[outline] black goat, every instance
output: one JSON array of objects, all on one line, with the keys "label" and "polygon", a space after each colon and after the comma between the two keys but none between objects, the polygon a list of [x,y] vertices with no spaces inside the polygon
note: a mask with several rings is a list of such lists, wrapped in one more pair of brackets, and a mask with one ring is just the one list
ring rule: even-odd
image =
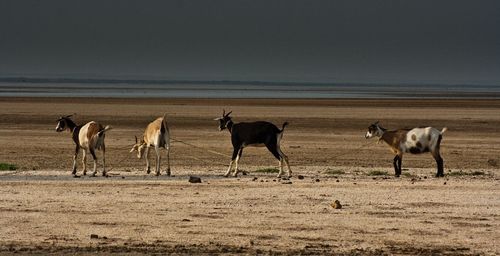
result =
[{"label": "black goat", "polygon": [[289,165],[288,158],[282,151],[280,148],[280,142],[282,138],[284,129],[288,122],[283,123],[281,130],[271,123],[263,121],[234,123],[229,115],[233,112],[231,111],[226,114],[224,109],[221,118],[216,118],[220,123],[219,128],[221,131],[227,128],[231,134],[231,140],[233,147],[233,152],[231,161],[228,169],[224,176],[228,177],[232,169],[233,163],[235,163],[235,169],[234,176],[236,177],[239,171],[238,168],[238,162],[242,155],[243,149],[248,146],[259,147],[265,147],[273,154],[275,158],[279,160],[279,166],[280,168],[278,176],[279,178],[283,173],[283,159],[288,167],[288,177],[290,177],[292,172]]}]

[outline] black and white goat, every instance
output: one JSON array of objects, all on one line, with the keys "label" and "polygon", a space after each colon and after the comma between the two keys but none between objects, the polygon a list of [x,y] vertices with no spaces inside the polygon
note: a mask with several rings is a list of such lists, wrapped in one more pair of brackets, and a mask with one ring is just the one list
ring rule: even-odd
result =
[{"label": "black and white goat", "polygon": [[368,127],[368,130],[365,136],[366,140],[375,136],[380,138],[379,141],[381,140],[387,143],[396,156],[394,157],[393,162],[396,177],[401,176],[402,164],[402,159],[403,153],[419,154],[421,153],[430,152],[434,158],[437,164],[437,172],[436,177],[444,177],[444,163],[440,153],[440,145],[442,138],[442,134],[448,129],[445,127],[440,131],[432,127],[425,127],[409,129],[401,129],[392,131],[388,131],[376,122]]},{"label": "black and white goat", "polygon": [[95,154],[95,150],[102,150],[103,172],[103,176],[106,176],[105,163],[105,145],[104,141],[105,137],[105,132],[111,129],[111,126],[105,126],[93,121],[89,122],[84,125],[77,125],[69,118],[73,115],[69,115],[58,118],[57,122],[56,131],[61,132],[68,129],[72,134],[72,138],[76,146],[75,152],[73,158],[73,166],[72,173],[76,178],[76,161],[80,148],[83,149],[83,155],[82,159],[83,169],[83,175],[86,175],[86,156],[87,150],[91,153],[94,163],[94,170],[92,176],[95,176],[97,172],[97,158]]},{"label": "black and white goat", "polygon": [[214,119],[220,121],[219,130],[223,131],[226,127],[231,135],[231,140],[233,147],[233,152],[230,164],[228,169],[224,176],[227,177],[231,172],[233,164],[235,162],[235,170],[233,175],[236,177],[239,171],[238,168],[238,163],[242,155],[243,149],[248,146],[259,147],[266,147],[279,162],[279,172],[278,177],[281,177],[283,173],[283,161],[285,162],[288,168],[288,177],[290,177],[292,173],[289,165],[288,158],[282,151],[280,148],[280,142],[282,138],[285,126],[289,124],[287,122],[283,123],[281,130],[271,123],[263,121],[234,123],[229,115],[233,112],[231,111],[226,114],[224,109],[223,112],[222,117]]},{"label": "black and white goat", "polygon": [[161,155],[160,148],[162,147],[167,150],[167,170],[166,172],[167,176],[171,176],[170,166],[170,162],[169,158],[170,154],[170,134],[165,114],[163,117],[159,117],[155,120],[153,122],[149,123],[144,132],[143,138],[139,141],[137,137],[135,137],[135,144],[130,151],[131,152],[137,151],[137,156],[140,160],[144,154],[146,161],[146,171],[149,175],[150,171],[149,155],[149,151],[150,145],[154,147],[156,154],[156,176],[160,175],[160,163]]}]

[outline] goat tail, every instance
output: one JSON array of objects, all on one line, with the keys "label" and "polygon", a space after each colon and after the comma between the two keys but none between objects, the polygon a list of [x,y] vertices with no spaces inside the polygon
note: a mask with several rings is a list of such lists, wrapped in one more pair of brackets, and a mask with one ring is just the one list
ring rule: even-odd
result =
[{"label": "goat tail", "polygon": [[282,126],[282,130],[281,128],[280,133],[282,133],[283,132],[285,128],[289,123],[285,121]]},{"label": "goat tail", "polygon": [[103,149],[104,145],[104,138],[105,132],[112,129],[112,126],[108,125],[103,129],[93,136],[90,143],[91,143],[92,147],[99,150]]},{"label": "goat tail", "polygon": [[443,128],[440,133],[442,134],[448,130],[448,128],[447,127],[443,127]]},{"label": "goat tail", "polygon": [[98,134],[99,137],[103,135],[104,133],[105,135],[105,132],[112,129],[112,126],[108,125],[106,126],[105,126],[103,130],[99,131]]}]

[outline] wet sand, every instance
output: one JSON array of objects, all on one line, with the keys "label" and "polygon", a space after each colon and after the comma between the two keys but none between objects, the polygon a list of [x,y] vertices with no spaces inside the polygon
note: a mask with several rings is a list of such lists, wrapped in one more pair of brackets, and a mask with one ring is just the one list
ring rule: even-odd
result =
[{"label": "wet sand", "polygon": [[[0,162],[12,163],[20,167],[15,171],[0,171],[0,227],[0,249],[5,253],[59,253],[85,254],[99,252],[104,254],[203,253],[257,254],[261,253],[304,254],[344,253],[349,254],[498,254],[500,249],[495,241],[500,240],[500,197],[498,165],[500,161],[500,100],[288,100],[108,99],[0,98]],[[259,169],[277,166],[277,161],[263,148],[246,148],[239,166],[249,174],[235,178],[223,178],[232,150],[228,131],[218,132],[216,119],[224,109],[233,111],[233,121],[268,120],[280,126],[285,120],[290,123],[285,132],[281,148],[289,156],[294,176],[290,181],[277,179],[274,174],[260,173]],[[387,145],[363,138],[367,126],[377,120],[388,129],[422,126],[449,127],[442,142],[442,154],[445,161],[445,178],[435,179],[435,163],[430,155],[403,156],[403,178],[393,178],[392,155]],[[76,123],[94,120],[115,127],[106,136],[108,177],[82,177],[77,179],[70,176],[74,146],[69,133],[55,133],[57,117],[74,113]],[[172,177],[146,175],[144,162],[128,152],[135,135],[140,135],[147,122],[167,112],[172,138],[188,143],[172,142]],[[202,184],[187,183],[189,175],[201,176]],[[329,205],[338,199],[343,205],[343,209],[334,209]],[[377,171],[388,175],[372,175]],[[93,165],[89,157],[88,169]]]}]

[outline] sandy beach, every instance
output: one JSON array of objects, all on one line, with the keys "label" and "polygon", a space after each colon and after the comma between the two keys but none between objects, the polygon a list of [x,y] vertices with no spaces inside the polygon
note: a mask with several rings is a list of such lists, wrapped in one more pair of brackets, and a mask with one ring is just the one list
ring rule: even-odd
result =
[{"label": "sandy beach", "polygon": [[[0,162],[14,164],[19,168],[14,171],[0,171],[0,254],[67,253],[82,255],[94,253],[135,255],[159,253],[198,254],[341,254],[378,255],[383,254],[436,255],[494,255],[500,253],[500,185],[499,167],[500,161],[500,100],[358,100],[144,99],[30,98],[0,98]],[[284,134],[282,148],[289,158],[294,176],[289,180],[278,179],[274,173],[259,172],[265,168],[276,167],[278,162],[263,148],[246,148],[239,166],[248,174],[229,178],[222,177],[229,163],[232,150],[229,133],[218,129],[218,123],[212,119],[221,116],[222,109],[232,110],[233,121],[267,120],[279,126],[286,121],[290,123]],[[393,156],[387,145],[363,138],[367,127],[376,120],[387,129],[424,126],[447,127],[441,150],[445,165],[445,178],[434,178],[437,166],[429,154],[403,156],[403,176],[395,179],[392,164]],[[94,120],[114,128],[106,134],[106,159],[110,177],[71,177],[71,168],[74,145],[68,132],[58,133],[54,130],[59,116],[73,114],[77,124]],[[171,155],[173,177],[146,175],[145,162],[129,152],[135,136],[140,136],[148,123],[166,112],[173,140]],[[187,179],[191,175],[201,177],[202,184],[190,184]],[[338,199],[344,207],[335,210],[330,204]],[[89,157],[88,168],[93,166]],[[82,170],[79,159],[78,172]]]}]

